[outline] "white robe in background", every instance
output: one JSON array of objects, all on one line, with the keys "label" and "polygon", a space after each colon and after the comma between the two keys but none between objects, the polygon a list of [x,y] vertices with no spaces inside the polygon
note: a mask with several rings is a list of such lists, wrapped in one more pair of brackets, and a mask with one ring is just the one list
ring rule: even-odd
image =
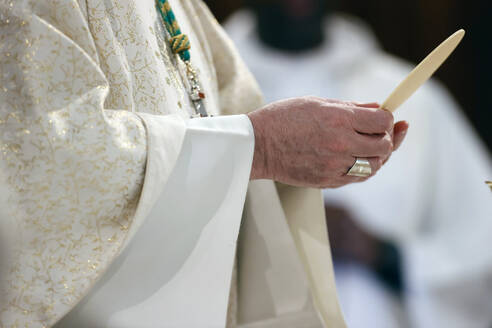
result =
[{"label": "white robe in background", "polygon": [[[324,191],[326,201],[347,206],[362,226],[375,234],[395,241],[403,252],[404,270],[407,286],[406,301],[411,323],[416,327],[489,327],[492,323],[492,254],[489,250],[492,227],[492,196],[484,181],[492,177],[492,166],[489,154],[447,91],[435,81],[429,81],[395,113],[395,120],[406,119],[411,126],[404,143],[377,175],[366,183],[349,185],[339,189]],[[340,15],[328,16],[325,28],[326,41],[319,47],[299,54],[282,52],[265,46],[257,37],[253,14],[241,11],[231,17],[225,26],[243,58],[259,83],[268,101],[309,94],[330,98],[361,101],[383,101],[412,68],[409,64],[383,52],[368,27],[352,18]],[[350,309],[345,308],[348,325],[358,319],[351,320]]]},{"label": "white robe in background", "polygon": [[[248,182],[254,144],[253,130],[246,116],[240,115],[193,120],[188,119],[192,106],[184,88],[184,66],[169,49],[153,0],[86,0],[14,1],[0,0],[0,210],[0,327],[49,327],[68,314],[59,325],[63,327],[225,327],[229,300],[228,324],[233,327],[237,315],[241,323],[257,327],[299,327],[289,319],[292,313],[302,312],[313,327],[345,327],[337,302],[323,216],[322,198],[319,190],[275,186],[271,181]],[[196,67],[206,95],[205,104],[211,115],[243,114],[260,107],[263,99],[256,83],[220,27],[200,0],[169,0],[182,29],[191,38],[191,62]],[[236,282],[232,283],[232,298],[228,298],[243,204],[245,208]],[[257,323],[267,317],[270,324]],[[251,189],[244,203],[247,185]],[[293,241],[307,248],[297,249]]]}]

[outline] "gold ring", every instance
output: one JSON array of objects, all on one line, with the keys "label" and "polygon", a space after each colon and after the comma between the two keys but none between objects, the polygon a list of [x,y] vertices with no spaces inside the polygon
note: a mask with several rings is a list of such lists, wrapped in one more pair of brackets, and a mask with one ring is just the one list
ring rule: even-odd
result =
[{"label": "gold ring", "polygon": [[367,177],[371,175],[372,171],[370,164],[368,160],[364,158],[356,158],[355,162],[352,167],[348,170],[347,174],[348,176]]}]

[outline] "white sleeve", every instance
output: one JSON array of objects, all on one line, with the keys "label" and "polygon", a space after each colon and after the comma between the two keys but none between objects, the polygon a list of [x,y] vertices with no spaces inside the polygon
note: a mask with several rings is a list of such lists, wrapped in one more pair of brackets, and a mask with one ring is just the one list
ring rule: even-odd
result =
[{"label": "white sleeve", "polygon": [[188,121],[184,143],[176,165],[164,189],[158,193],[156,205],[124,251],[86,298],[60,322],[58,327],[86,327],[91,326],[120,327],[156,327],[165,322],[168,327],[221,327],[225,326],[228,299],[237,238],[252,162],[254,147],[254,138],[252,126],[246,114],[220,117],[193,119]]}]

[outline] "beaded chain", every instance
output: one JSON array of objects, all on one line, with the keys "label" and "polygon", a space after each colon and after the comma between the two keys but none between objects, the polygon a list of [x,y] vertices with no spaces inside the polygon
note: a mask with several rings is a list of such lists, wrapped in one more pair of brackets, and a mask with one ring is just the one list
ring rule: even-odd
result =
[{"label": "beaded chain", "polygon": [[174,13],[168,0],[156,0],[156,4],[169,36],[166,35],[172,51],[179,56],[186,66],[186,75],[190,84],[189,96],[193,103],[195,108],[195,114],[191,117],[207,117],[208,115],[203,102],[205,95],[200,85],[197,73],[191,64],[190,58],[190,42],[188,36],[182,33]]}]

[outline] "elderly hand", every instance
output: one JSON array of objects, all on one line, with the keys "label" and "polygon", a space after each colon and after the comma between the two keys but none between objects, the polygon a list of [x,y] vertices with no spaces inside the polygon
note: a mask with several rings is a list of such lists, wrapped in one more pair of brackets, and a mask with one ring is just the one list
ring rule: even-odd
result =
[{"label": "elderly hand", "polygon": [[377,103],[359,104],[309,96],[283,100],[275,102],[248,114],[254,128],[255,136],[255,149],[251,179],[269,179],[296,186],[327,188],[338,187],[349,183],[363,181],[368,178],[346,176],[347,172],[355,162],[356,157],[367,158],[370,163],[373,175],[377,172],[393,151],[399,147],[408,129],[408,124],[404,121],[393,124],[393,115],[389,112],[378,109]]}]

